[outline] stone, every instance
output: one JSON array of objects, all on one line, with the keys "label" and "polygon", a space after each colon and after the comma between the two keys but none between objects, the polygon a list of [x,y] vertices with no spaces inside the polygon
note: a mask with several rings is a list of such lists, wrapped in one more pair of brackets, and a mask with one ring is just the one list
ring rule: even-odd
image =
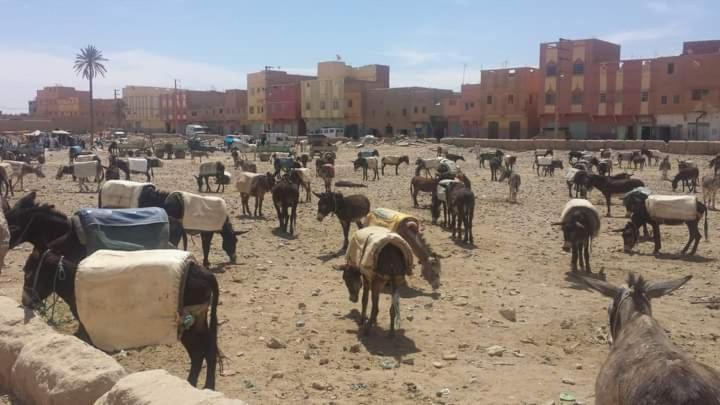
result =
[{"label": "stone", "polygon": [[361,347],[360,344],[352,344],[349,349],[350,353],[358,353],[361,351]]},{"label": "stone", "polygon": [[442,362],[437,361],[432,363],[432,365],[436,368],[440,369],[444,367],[445,364]]},{"label": "stone", "polygon": [[486,351],[487,354],[492,357],[502,357],[503,353],[507,350],[503,347],[498,345],[494,345],[487,348]]},{"label": "stone", "polygon": [[515,308],[514,310],[514,308],[507,307],[509,308],[503,308],[499,310],[500,315],[504,317],[507,320],[512,322],[516,322],[517,321]]},{"label": "stone", "polygon": [[270,338],[270,339],[266,344],[268,348],[275,349],[282,349],[287,347],[287,345],[283,342],[275,338]]},{"label": "stone", "polygon": [[458,358],[457,354],[455,353],[445,353],[442,355],[442,359],[448,361],[453,360],[457,360]]},{"label": "stone", "polygon": [[326,383],[316,381],[311,384],[312,388],[318,390],[323,391],[327,390],[328,386]]},{"label": "stone", "polygon": [[296,322],[296,327],[303,327],[305,326],[305,322],[303,320],[299,320],[297,321]]},{"label": "stone", "polygon": [[414,358],[406,358],[402,360],[402,364],[409,365],[415,365]]},{"label": "stone", "polygon": [[571,385],[575,385],[576,384],[574,380],[570,378],[563,378],[562,381],[563,384]]},{"label": "stone", "polygon": [[574,327],[574,321],[573,321],[569,319],[564,319],[566,320],[561,321],[560,325],[561,329],[570,329]]},{"label": "stone", "polygon": [[321,360],[320,358],[319,365],[327,365],[329,363],[329,359],[325,358],[322,358]]},{"label": "stone", "polygon": [[271,379],[280,379],[284,377],[284,373],[281,371],[277,371],[272,374]]}]

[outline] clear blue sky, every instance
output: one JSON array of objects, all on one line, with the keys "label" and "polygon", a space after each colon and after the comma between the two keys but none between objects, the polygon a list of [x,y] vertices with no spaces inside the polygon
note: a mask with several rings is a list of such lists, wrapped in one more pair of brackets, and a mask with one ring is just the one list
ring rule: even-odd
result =
[{"label": "clear blue sky", "polygon": [[479,69],[503,66],[538,65],[538,43],[565,38],[597,37],[622,44],[624,58],[648,57],[680,53],[682,40],[720,39],[720,6],[717,0],[532,1],[414,0],[316,1],[148,0],[84,1],[64,0],[0,0],[0,111],[22,113],[35,90],[45,85],[60,84],[87,87],[72,71],[72,60],[77,49],[90,43],[102,49],[107,57],[108,76],[97,83],[97,97],[112,97],[112,90],[128,84],[171,86],[173,78],[180,78],[182,87],[198,89],[245,88],[245,74],[272,65],[300,73],[313,73],[318,60],[333,60],[339,54],[350,65],[381,63],[391,65],[391,86],[419,85],[458,89],[463,77],[463,64],[467,64],[466,82],[479,81]]}]

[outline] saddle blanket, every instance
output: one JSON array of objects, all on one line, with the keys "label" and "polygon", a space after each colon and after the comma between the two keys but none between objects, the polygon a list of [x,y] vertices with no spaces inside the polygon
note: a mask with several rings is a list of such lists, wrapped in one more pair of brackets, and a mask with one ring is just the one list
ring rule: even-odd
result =
[{"label": "saddle blanket", "polygon": [[200,165],[199,172],[199,176],[215,176],[221,174],[219,167],[220,162],[205,162]]},{"label": "saddle blanket", "polygon": [[381,251],[386,245],[391,244],[397,247],[402,251],[406,267],[406,274],[412,274],[413,262],[413,253],[409,244],[398,234],[384,227],[370,226],[358,230],[354,233],[350,241],[346,256],[346,262],[351,265],[358,268],[363,275],[370,281],[376,276],[375,270],[377,265],[377,259]]},{"label": "saddle blanket", "polygon": [[147,159],[143,158],[128,158],[128,162],[129,170],[132,172],[137,172],[146,173],[148,170],[148,163]]},{"label": "saddle blanket", "polygon": [[564,222],[569,214],[574,210],[579,209],[588,210],[594,214],[595,228],[596,230],[593,236],[596,237],[598,236],[600,230],[601,224],[600,216],[595,207],[590,201],[583,199],[571,199],[565,205],[560,217],[560,222]]},{"label": "saddle blanket", "polygon": [[650,215],[653,219],[673,220],[682,221],[691,221],[699,219],[699,215],[697,211],[697,199],[695,196],[675,195],[649,195],[645,202],[647,210]]},{"label": "saddle blanket", "polygon": [[253,173],[249,172],[239,172],[235,185],[239,193],[250,193],[252,189],[254,183],[257,178],[266,174]]},{"label": "saddle blanket", "polygon": [[183,206],[183,216],[182,220],[183,226],[186,230],[195,231],[202,231],[213,232],[221,230],[228,216],[225,200],[219,197],[203,196],[186,192],[179,192],[182,196]]},{"label": "saddle blanket", "polygon": [[101,249],[108,249],[122,251],[128,251],[158,249],[167,249],[169,245],[169,225],[167,213],[164,209],[155,207],[148,208],[120,209],[83,209],[76,212],[71,219],[79,239],[86,248],[89,254]]},{"label": "saddle blanket", "polygon": [[443,202],[447,202],[447,190],[451,183],[462,183],[461,181],[454,179],[439,180],[436,190],[437,198]]},{"label": "saddle blanket", "polygon": [[144,188],[148,186],[154,187],[152,183],[145,183],[122,180],[109,180],[104,183],[100,192],[101,208],[138,208],[140,196]]},{"label": "saddle blanket", "polygon": [[86,162],[73,162],[73,172],[76,177],[83,177],[87,178],[96,176],[98,173],[97,169],[98,165],[96,161],[90,161]]},{"label": "saddle blanket", "polygon": [[178,339],[183,293],[188,267],[195,259],[189,252],[178,250],[155,250],[127,252],[108,250],[99,250],[81,261],[78,266],[75,284],[78,315],[93,344],[100,349],[109,352],[160,344],[174,344]]},{"label": "saddle blanket", "polygon": [[552,163],[553,157],[549,156],[545,157],[546,156],[538,156],[537,159],[537,165],[540,166],[550,166]]},{"label": "saddle blanket", "polygon": [[416,217],[386,208],[376,208],[369,213],[366,221],[368,226],[378,226],[386,228],[393,232],[397,232],[399,227],[406,221],[415,221],[418,225],[420,221]]},{"label": "saddle blanket", "polygon": [[576,175],[576,174],[581,170],[573,168],[569,168],[566,173],[565,177],[568,182],[573,182]]},{"label": "saddle blanket", "polygon": [[93,154],[85,154],[83,155],[78,155],[74,160],[74,162],[87,162],[95,160],[97,157],[97,155]]}]

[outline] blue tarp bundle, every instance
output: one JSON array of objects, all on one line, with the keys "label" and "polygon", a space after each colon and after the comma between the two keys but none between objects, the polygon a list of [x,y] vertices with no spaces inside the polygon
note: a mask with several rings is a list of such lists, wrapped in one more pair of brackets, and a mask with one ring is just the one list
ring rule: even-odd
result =
[{"label": "blue tarp bundle", "polygon": [[73,218],[73,222],[81,241],[86,247],[88,255],[100,249],[120,250],[127,251],[157,249],[167,249],[169,245],[169,224],[167,213],[161,208],[153,207],[149,208],[127,209],[83,209],[76,212]]}]

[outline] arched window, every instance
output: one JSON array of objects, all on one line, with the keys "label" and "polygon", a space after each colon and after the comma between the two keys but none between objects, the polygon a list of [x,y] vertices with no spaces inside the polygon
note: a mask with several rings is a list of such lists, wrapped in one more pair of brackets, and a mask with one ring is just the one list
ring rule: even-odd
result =
[{"label": "arched window", "polygon": [[579,105],[583,103],[583,91],[578,88],[576,88],[572,93],[572,104],[575,105]]},{"label": "arched window", "polygon": [[548,90],[545,94],[545,104],[548,105],[555,105],[556,98],[555,96],[555,92],[552,90]]},{"label": "arched window", "polygon": [[546,76],[556,76],[557,74],[557,66],[555,62],[549,62],[546,66]]},{"label": "arched window", "polygon": [[582,60],[578,59],[573,63],[573,74],[576,75],[583,75],[584,73],[584,63]]}]

